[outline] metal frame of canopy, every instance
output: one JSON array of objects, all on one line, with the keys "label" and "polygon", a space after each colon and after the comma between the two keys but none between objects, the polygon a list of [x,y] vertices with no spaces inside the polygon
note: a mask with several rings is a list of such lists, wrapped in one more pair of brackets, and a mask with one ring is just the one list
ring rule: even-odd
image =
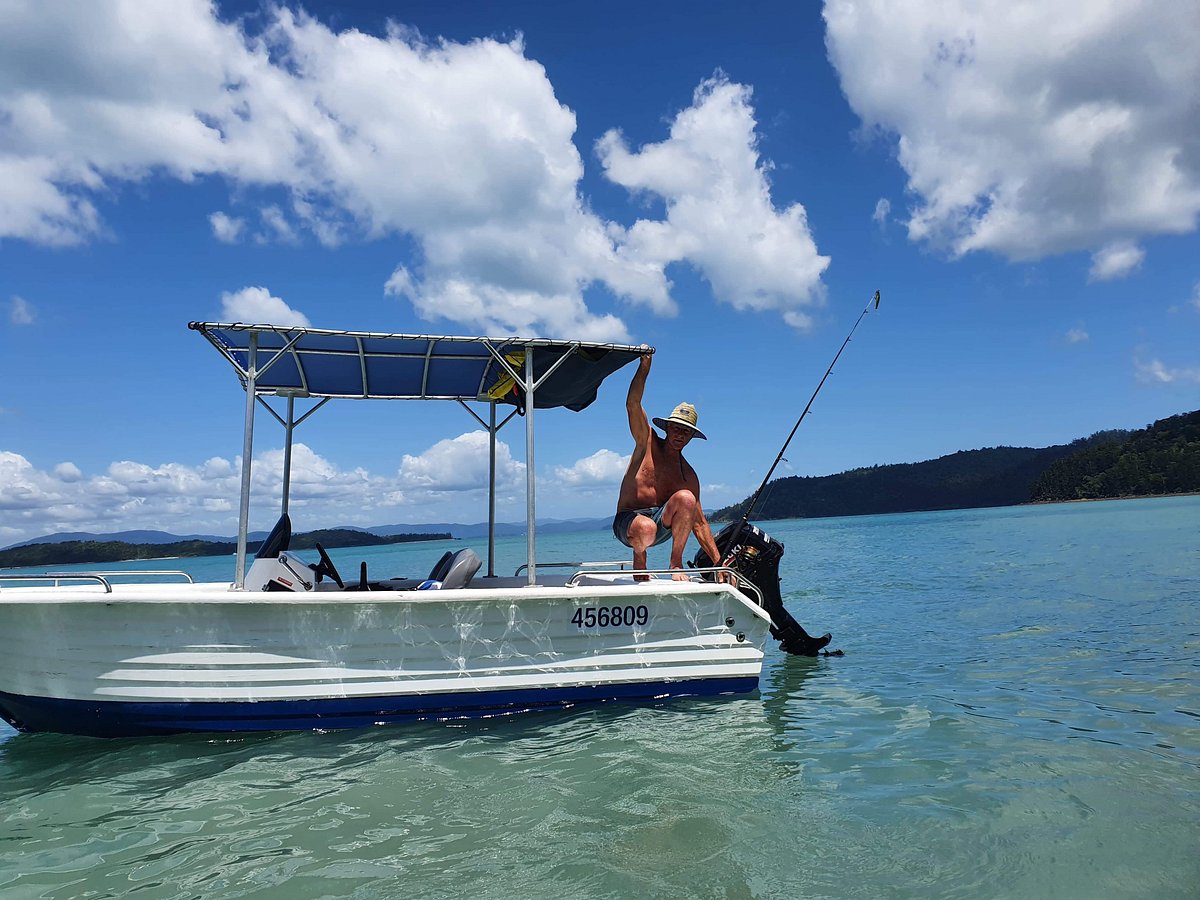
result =
[{"label": "metal frame of canopy", "polygon": [[[536,532],[534,414],[536,393],[576,351],[605,354],[614,352],[627,356],[599,380],[653,348],[615,344],[508,337],[472,337],[341,331],[260,324],[255,325],[190,322],[189,328],[199,332],[232,364],[246,392],[235,588],[244,589],[248,534],[254,421],[256,400],[285,428],[282,512],[288,512],[293,431],[331,399],[440,399],[457,401],[489,434],[489,498],[488,575],[494,575],[496,433],[518,412],[516,408],[497,425],[496,405],[499,401],[488,393],[504,375],[525,394],[528,585],[536,585]],[[456,363],[470,378],[447,386],[445,378],[433,378],[436,363]],[[536,350],[558,353],[535,378]],[[297,420],[294,403],[296,398],[321,398]],[[286,416],[282,416],[266,402],[267,395],[287,398]],[[284,359],[295,365],[271,382],[264,377]],[[486,423],[466,401],[488,402],[490,418]],[[509,359],[519,351],[525,360],[520,372]],[[399,362],[406,373],[375,371]],[[335,367],[317,375],[305,367],[318,368],[328,363]],[[414,390],[414,374],[419,374],[419,388]],[[272,354],[260,365],[260,353]],[[479,378],[473,378],[473,366],[479,366]],[[357,383],[354,368],[346,363],[357,361]],[[439,344],[458,352],[439,351]]]}]

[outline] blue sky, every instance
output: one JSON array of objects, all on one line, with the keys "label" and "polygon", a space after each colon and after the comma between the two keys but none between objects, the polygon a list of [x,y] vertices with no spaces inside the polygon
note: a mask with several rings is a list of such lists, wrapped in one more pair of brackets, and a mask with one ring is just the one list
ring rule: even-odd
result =
[{"label": "blue sky", "polygon": [[[243,402],[232,372],[187,321],[305,321],[317,327],[448,334],[509,333],[649,343],[658,349],[645,400],[651,416],[691,400],[710,439],[689,447],[709,509],[743,498],[755,487],[871,292],[883,292],[797,436],[779,474],[823,474],[995,445],[1046,446],[1114,427],[1135,428],[1200,405],[1200,6],[1172,2],[709,4],[396,3],[379,4],[17,3],[0,6],[0,545],[59,530],[234,532]],[[293,510],[297,528],[486,518],[480,436],[454,404],[346,403],[325,407],[299,430]],[[560,517],[608,514],[629,448],[622,371],[586,412],[542,415],[537,456],[539,514]],[[259,416],[254,528],[276,515],[281,429]],[[501,518],[523,516],[523,428],[503,430]]]}]

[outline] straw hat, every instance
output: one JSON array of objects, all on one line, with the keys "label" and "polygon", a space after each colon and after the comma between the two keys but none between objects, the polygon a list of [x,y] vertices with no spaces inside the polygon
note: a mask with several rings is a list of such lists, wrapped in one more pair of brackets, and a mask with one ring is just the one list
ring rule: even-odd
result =
[{"label": "straw hat", "polygon": [[696,426],[698,416],[695,408],[692,404],[684,402],[675,407],[670,416],[665,419],[656,416],[652,421],[654,425],[666,432],[668,424],[675,424],[687,428],[693,432],[693,436],[702,439],[707,438]]}]

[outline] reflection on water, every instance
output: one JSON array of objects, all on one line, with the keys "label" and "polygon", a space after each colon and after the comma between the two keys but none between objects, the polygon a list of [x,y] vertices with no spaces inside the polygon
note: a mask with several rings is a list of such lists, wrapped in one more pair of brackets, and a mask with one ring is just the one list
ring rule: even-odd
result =
[{"label": "reflection on water", "polygon": [[[471,896],[1195,897],[1200,879],[1200,703],[1200,553],[1194,540],[1200,497],[1175,500],[771,523],[769,531],[788,545],[783,570],[786,602],[806,628],[833,631],[846,657],[806,660],[769,651],[758,695],[646,705],[607,705],[497,719],[344,732],[104,741],[41,735],[0,737],[0,896],[317,897]],[[595,536],[561,536],[560,558],[587,558]]]}]

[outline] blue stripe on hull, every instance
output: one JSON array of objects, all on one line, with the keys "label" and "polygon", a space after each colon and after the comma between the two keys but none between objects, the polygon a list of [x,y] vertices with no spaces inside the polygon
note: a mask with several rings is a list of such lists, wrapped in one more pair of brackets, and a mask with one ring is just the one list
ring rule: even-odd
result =
[{"label": "blue stripe on hull", "polygon": [[0,692],[0,717],[20,731],[111,737],[197,732],[238,732],[356,728],[410,721],[487,717],[610,700],[644,700],[750,692],[757,688],[758,677],[742,677],[664,682],[358,698],[241,702],[193,702],[169,703],[73,700],[23,696]]}]

